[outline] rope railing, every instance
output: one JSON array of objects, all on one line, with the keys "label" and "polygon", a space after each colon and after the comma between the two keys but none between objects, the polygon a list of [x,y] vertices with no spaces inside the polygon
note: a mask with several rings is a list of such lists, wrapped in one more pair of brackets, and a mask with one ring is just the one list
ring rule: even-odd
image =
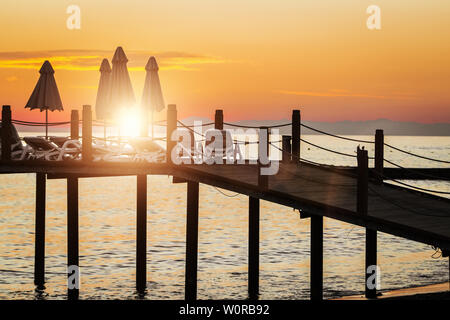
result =
[{"label": "rope railing", "polygon": [[181,126],[182,127],[186,128],[187,129],[195,134],[197,134],[203,137],[204,139],[205,137],[206,136],[202,133],[198,132],[193,129],[192,128],[192,127],[185,125],[182,121],[178,120],[177,121]]},{"label": "rope railing", "polygon": [[284,151],[284,150],[275,145],[270,142],[271,145],[276,149],[282,152],[285,152],[294,158],[299,161],[303,161],[307,163],[319,166],[330,168],[335,166],[331,165],[320,163],[307,159],[303,158],[288,151]]},{"label": "rope railing", "polygon": [[[356,158],[358,156],[354,155],[345,153],[330,149],[323,147],[320,146],[312,143],[304,139],[300,138],[300,142],[301,141],[305,143],[315,147],[323,150],[329,152],[345,156],[350,157]],[[368,157],[370,158],[368,159],[374,159],[372,158]]]},{"label": "rope railing", "polygon": [[[36,122],[14,119],[10,122],[14,124],[22,126],[38,127],[47,126],[51,127],[54,126],[61,126],[70,124],[70,121],[54,122],[44,123],[46,122]],[[351,138],[333,134],[322,130],[317,129],[300,122],[300,126],[321,134],[322,134],[340,139],[361,143],[375,143],[373,141]],[[384,143],[384,146],[405,154],[422,159],[441,163],[450,164],[450,161],[433,158],[417,154],[386,143]],[[300,141],[322,150],[348,157],[356,158],[356,155],[346,153],[330,149],[313,143],[304,139],[300,138]],[[187,125],[179,120],[176,121],[180,124],[176,127],[183,127],[205,138],[205,135],[192,129],[198,125]],[[233,123],[223,122],[223,124],[228,126],[242,128],[261,129],[261,126],[254,126],[242,125]],[[267,126],[267,128],[276,128],[288,126],[292,126],[292,123],[283,123],[277,125]],[[93,120],[93,124],[110,125],[114,124],[103,120]],[[153,125],[166,126],[166,120],[153,121]],[[260,143],[258,142],[254,142],[240,141],[235,138],[234,143],[241,143],[246,145]],[[209,123],[201,124],[200,127],[205,127],[214,125],[214,121]],[[427,176],[427,175],[415,172],[419,175]],[[399,167],[397,164],[391,163],[393,165]],[[429,175],[429,177],[437,178],[437,177]],[[82,119],[78,121],[82,124]],[[384,160],[390,164],[389,160]],[[371,157],[368,159],[375,159]]]},{"label": "rope railing", "polygon": [[341,139],[355,142],[364,143],[374,143],[374,141],[363,140],[359,139],[350,138],[333,134],[317,129],[314,128],[301,123],[301,126],[313,131],[326,135]]},{"label": "rope railing", "polygon": [[378,175],[382,177],[383,177],[384,180],[388,180],[407,187],[421,191],[424,191],[432,193],[442,194],[446,194],[450,195],[450,192],[435,190],[424,188],[416,186],[397,180],[385,175],[378,172],[374,172]]},{"label": "rope railing", "polygon": [[255,129],[259,129],[262,127],[269,128],[277,128],[282,127],[289,126],[293,125],[291,123],[287,123],[283,124],[268,126],[256,126],[240,125],[231,123],[223,122],[223,124],[228,126],[242,128]]},{"label": "rope railing", "polygon": [[[444,194],[450,194],[450,192],[435,190],[424,188],[419,187],[393,179],[387,176],[383,175],[381,175],[381,176],[387,180],[389,180],[408,187],[414,189],[433,193]],[[304,159],[289,152],[287,152],[289,154],[294,157],[300,160],[307,162],[309,162],[313,164],[323,166],[328,166],[323,164]],[[272,144],[270,144],[274,147],[279,150],[283,152],[287,151],[284,151],[280,148]],[[331,150],[326,150],[329,151],[333,151]],[[356,177],[356,175],[353,176]]]},{"label": "rope railing", "polygon": [[427,157],[410,152],[399,148],[386,143],[384,145],[397,151],[413,156],[427,160],[433,161],[437,162],[450,164],[450,161],[436,159],[428,157]]},{"label": "rope railing", "polygon": [[187,125],[178,120],[177,120],[181,125],[182,123],[182,127],[189,128],[200,127],[204,127],[213,125],[216,123],[212,122],[208,123],[199,125]]},{"label": "rope railing", "polygon": [[14,124],[25,126],[54,126],[65,125],[70,124],[70,120],[69,122],[50,122],[46,124],[44,121],[44,123],[40,122],[33,122],[21,120],[12,119],[11,122]]},{"label": "rope railing", "polygon": [[387,159],[383,159],[383,161],[401,169],[411,173],[412,174],[418,175],[427,178],[429,178],[441,180],[446,180],[441,177],[429,174],[423,173],[418,171],[414,171],[404,167],[394,162]]}]

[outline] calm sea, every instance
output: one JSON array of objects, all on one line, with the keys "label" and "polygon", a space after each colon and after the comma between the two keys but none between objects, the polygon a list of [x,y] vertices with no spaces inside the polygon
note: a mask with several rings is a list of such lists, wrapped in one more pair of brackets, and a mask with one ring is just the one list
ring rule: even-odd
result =
[{"label": "calm sea", "polygon": [[[81,299],[138,299],[135,289],[135,265],[136,177],[114,177],[80,179],[80,237]],[[0,175],[0,299],[66,299],[66,180],[48,180],[47,185],[46,256],[46,290],[38,294],[33,286],[35,174]],[[248,198],[222,189],[226,196],[209,186],[200,185],[199,255],[198,260],[198,299],[245,299],[247,295],[247,258]],[[186,218],[186,184],[171,184],[171,176],[148,176],[148,288],[145,299],[184,299],[185,226]],[[260,282],[261,299],[309,299],[309,286],[310,227],[308,219],[300,220],[298,214],[290,208],[263,201],[261,209]],[[324,292],[326,298],[362,293],[364,289],[364,249],[365,229],[327,218],[324,222]],[[379,264],[381,268],[381,285],[383,290],[445,282],[449,277],[449,259],[440,258],[430,246],[379,233]],[[404,149],[435,158],[450,159],[450,137],[397,137],[386,137],[386,142]],[[334,155],[303,145],[302,156],[308,159],[329,164],[355,165],[355,159]],[[406,167],[437,167],[443,165],[407,156],[396,151],[386,149],[385,157]],[[303,137],[314,143],[347,153],[354,153],[357,144],[314,135]],[[419,186],[450,192],[450,182],[436,181],[408,181]],[[372,146],[367,146],[369,153],[373,152]],[[368,140],[373,137],[357,137]]]}]

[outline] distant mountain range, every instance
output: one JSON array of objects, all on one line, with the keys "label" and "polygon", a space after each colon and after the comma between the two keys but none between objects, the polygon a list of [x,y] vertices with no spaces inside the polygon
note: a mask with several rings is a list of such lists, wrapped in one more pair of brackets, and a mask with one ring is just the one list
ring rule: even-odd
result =
[{"label": "distant mountain range", "polygon": [[[421,136],[450,136],[450,123],[441,123],[425,124],[414,122],[402,122],[385,119],[376,119],[378,120],[360,121],[319,122],[311,121],[303,121],[302,123],[310,127],[330,133],[342,135],[374,135],[376,129],[383,129],[385,135]],[[289,119],[275,121],[267,120],[247,120],[232,122],[235,124],[247,126],[271,126],[292,122]],[[193,125],[195,121],[201,121],[204,123],[209,123],[213,122],[210,118],[205,118],[190,117],[181,121],[187,125]],[[281,134],[291,134],[291,127],[283,127],[279,130]],[[303,127],[301,130],[302,134],[317,134],[315,132]],[[225,129],[231,129],[231,127],[225,125]]]}]

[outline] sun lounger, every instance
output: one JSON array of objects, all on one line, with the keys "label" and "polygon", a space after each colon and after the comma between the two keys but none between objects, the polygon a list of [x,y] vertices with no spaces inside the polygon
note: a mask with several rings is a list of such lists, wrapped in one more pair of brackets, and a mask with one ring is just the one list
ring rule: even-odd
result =
[{"label": "sun lounger", "polygon": [[24,137],[24,141],[33,149],[35,157],[38,159],[53,160],[59,161],[67,159],[75,159],[80,155],[81,151],[81,146],[78,140],[67,140],[60,148],[57,144],[42,137]]},{"label": "sun lounger", "polygon": [[131,139],[128,142],[132,148],[133,146],[134,152],[133,161],[161,162],[163,162],[165,158],[165,150],[155,142],[152,138],[144,137],[136,137]]},{"label": "sun lounger", "polygon": [[[29,146],[23,144],[15,127],[12,123],[11,126],[11,159],[14,160],[25,160],[30,158],[33,156],[31,155],[32,151]],[[0,157],[1,155],[1,144],[0,146]],[[0,131],[1,129],[1,122],[0,124]]]},{"label": "sun lounger", "polygon": [[225,160],[228,162],[234,162],[236,157],[236,153],[234,148],[233,141],[230,130],[223,130],[211,129],[206,131],[205,136],[206,141],[203,155],[205,163],[216,162]]}]

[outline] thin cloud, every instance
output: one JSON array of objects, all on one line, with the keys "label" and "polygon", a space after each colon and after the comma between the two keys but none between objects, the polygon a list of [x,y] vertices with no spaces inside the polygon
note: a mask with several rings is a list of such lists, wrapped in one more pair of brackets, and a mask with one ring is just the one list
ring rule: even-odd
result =
[{"label": "thin cloud", "polygon": [[19,78],[15,76],[10,76],[8,77],[7,77],[4,79],[8,82],[13,82],[18,80]]},{"label": "thin cloud", "polygon": [[281,90],[277,92],[279,93],[289,95],[305,96],[320,97],[348,97],[359,98],[380,99],[415,99],[415,97],[404,95],[391,96],[383,95],[374,95],[359,93],[353,93],[346,90],[342,90],[334,89],[327,92],[322,92],[300,91],[293,91]]},{"label": "thin cloud", "polygon": [[[93,71],[98,71],[101,62],[103,58],[107,58],[111,61],[114,51],[94,50],[54,50],[47,51],[0,52],[0,69],[39,69],[43,62],[48,59],[51,63],[55,70],[60,70]],[[145,66],[149,57],[154,55],[157,59],[161,70],[172,70],[191,71],[198,70],[201,65],[212,64],[222,64],[230,61],[217,57],[206,56],[181,52],[160,52],[134,51],[126,51],[129,61],[128,66],[130,71],[145,71]]]}]

